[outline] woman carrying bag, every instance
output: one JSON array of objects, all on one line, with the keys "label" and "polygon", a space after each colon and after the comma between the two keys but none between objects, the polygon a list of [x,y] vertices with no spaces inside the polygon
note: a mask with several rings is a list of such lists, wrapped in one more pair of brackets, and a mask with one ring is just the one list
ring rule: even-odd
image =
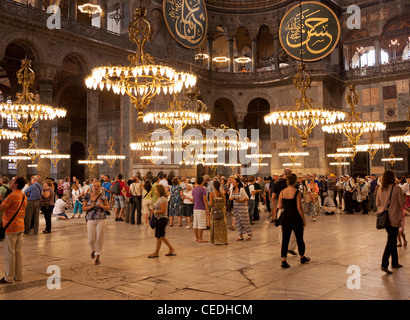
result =
[{"label": "woman carrying bag", "polygon": [[394,171],[390,170],[386,170],[383,175],[381,181],[381,186],[377,192],[376,199],[376,205],[378,214],[382,213],[383,211],[388,210],[388,224],[385,228],[388,236],[386,245],[382,259],[381,270],[389,274],[393,274],[388,268],[390,255],[392,268],[400,268],[403,266],[398,263],[397,240],[398,231],[401,225],[401,220],[402,208],[405,204],[405,197],[400,187],[396,185],[396,177]]}]

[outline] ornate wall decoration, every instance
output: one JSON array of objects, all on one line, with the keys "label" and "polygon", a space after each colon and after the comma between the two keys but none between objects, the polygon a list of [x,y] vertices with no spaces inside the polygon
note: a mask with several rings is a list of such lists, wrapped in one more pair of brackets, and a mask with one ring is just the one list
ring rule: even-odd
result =
[{"label": "ornate wall decoration", "polygon": [[284,15],[279,28],[279,38],[282,46],[289,55],[298,60],[302,60],[306,62],[318,61],[331,53],[338,43],[340,35],[340,26],[338,18],[332,10],[326,6],[318,2],[311,1],[307,1],[293,7]]},{"label": "ornate wall decoration", "polygon": [[204,0],[163,0],[163,13],[166,24],[169,31],[175,40],[184,47],[191,49],[197,48],[203,41],[206,38],[208,26],[207,12]]},{"label": "ornate wall decoration", "polygon": [[384,121],[387,122],[391,122],[398,121],[398,116],[397,99],[392,99],[388,100],[384,100]]}]

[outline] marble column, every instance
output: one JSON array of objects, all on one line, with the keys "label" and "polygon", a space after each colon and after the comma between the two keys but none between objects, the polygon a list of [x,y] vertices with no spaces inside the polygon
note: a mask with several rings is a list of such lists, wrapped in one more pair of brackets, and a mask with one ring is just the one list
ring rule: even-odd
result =
[{"label": "marble column", "polygon": [[274,62],[275,70],[279,70],[279,38],[274,38],[274,43],[273,41],[274,47]]},{"label": "marble column", "polygon": [[107,23],[108,15],[108,11],[107,0],[101,0],[101,5],[102,11],[100,14],[100,28],[103,30],[107,30],[108,21]]},{"label": "marble column", "polygon": [[377,38],[374,42],[375,58],[375,66],[380,66],[381,57],[380,46],[380,42]]},{"label": "marble column", "polygon": [[252,37],[252,72],[255,73],[257,72],[257,40],[255,36],[253,39]]},{"label": "marble column", "polygon": [[208,63],[208,70],[212,70],[213,64],[213,60],[212,62],[213,57],[212,50],[213,50],[212,43],[212,37],[208,37],[207,45]]},{"label": "marble column", "polygon": [[[94,151],[93,155],[95,161],[98,154],[99,154],[98,131],[99,107],[99,92],[94,90],[87,90],[87,135],[86,154],[86,158],[90,157],[89,156],[88,149],[92,144]],[[99,178],[99,165],[95,165],[91,170],[87,167],[85,176],[90,179]]]},{"label": "marble column", "polygon": [[70,0],[69,3],[68,11],[68,15],[70,20],[77,20],[77,0]]},{"label": "marble column", "polygon": [[236,121],[237,129],[238,130],[243,129],[244,127],[244,120],[247,114],[246,112],[235,112],[234,117]]},{"label": "marble column", "polygon": [[[54,77],[56,73],[56,69],[48,66],[39,66],[39,69],[37,70],[37,74],[39,81],[39,96],[40,100],[39,103],[55,107],[57,107],[53,105],[53,89]],[[39,120],[38,133],[38,147],[41,149],[51,149],[51,127],[55,121],[51,120]],[[50,177],[51,169],[51,161],[48,159],[43,159],[40,157],[38,157],[37,164],[37,172],[41,177],[43,179]]]},{"label": "marble column", "polygon": [[135,114],[135,108],[130,99],[128,95],[121,96],[121,104],[120,115],[121,119],[120,154],[127,157],[123,160],[118,160],[121,161],[120,170],[122,174],[125,179],[130,179],[132,176],[132,164],[133,166],[132,152],[130,146],[131,141],[132,143],[132,131],[134,121],[133,121]]},{"label": "marble column", "polygon": [[233,50],[234,39],[232,38],[228,38],[228,48],[229,62],[229,72],[234,72],[234,53],[233,55],[234,48]]}]

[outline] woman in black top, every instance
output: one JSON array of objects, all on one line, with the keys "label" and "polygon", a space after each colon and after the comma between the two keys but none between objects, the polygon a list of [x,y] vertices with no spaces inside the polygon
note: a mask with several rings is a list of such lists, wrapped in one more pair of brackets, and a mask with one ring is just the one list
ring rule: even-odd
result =
[{"label": "woman in black top", "polygon": [[279,204],[278,208],[283,210],[281,218],[282,234],[283,234],[281,251],[282,263],[281,267],[286,268],[290,267],[286,260],[289,242],[292,231],[294,231],[296,237],[300,258],[300,262],[303,264],[310,261],[310,258],[304,256],[305,250],[305,244],[303,238],[303,233],[306,222],[302,205],[301,196],[299,190],[295,187],[297,182],[297,178],[296,174],[291,174],[286,177],[288,187],[281,191],[279,198]]}]

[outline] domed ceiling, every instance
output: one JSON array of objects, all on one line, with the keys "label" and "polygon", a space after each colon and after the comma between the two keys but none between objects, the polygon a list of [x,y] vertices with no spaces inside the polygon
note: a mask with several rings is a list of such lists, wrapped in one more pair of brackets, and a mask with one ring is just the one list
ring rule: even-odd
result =
[{"label": "domed ceiling", "polygon": [[205,0],[207,6],[216,8],[220,9],[237,10],[251,10],[266,9],[283,2],[289,2],[286,0]]}]

